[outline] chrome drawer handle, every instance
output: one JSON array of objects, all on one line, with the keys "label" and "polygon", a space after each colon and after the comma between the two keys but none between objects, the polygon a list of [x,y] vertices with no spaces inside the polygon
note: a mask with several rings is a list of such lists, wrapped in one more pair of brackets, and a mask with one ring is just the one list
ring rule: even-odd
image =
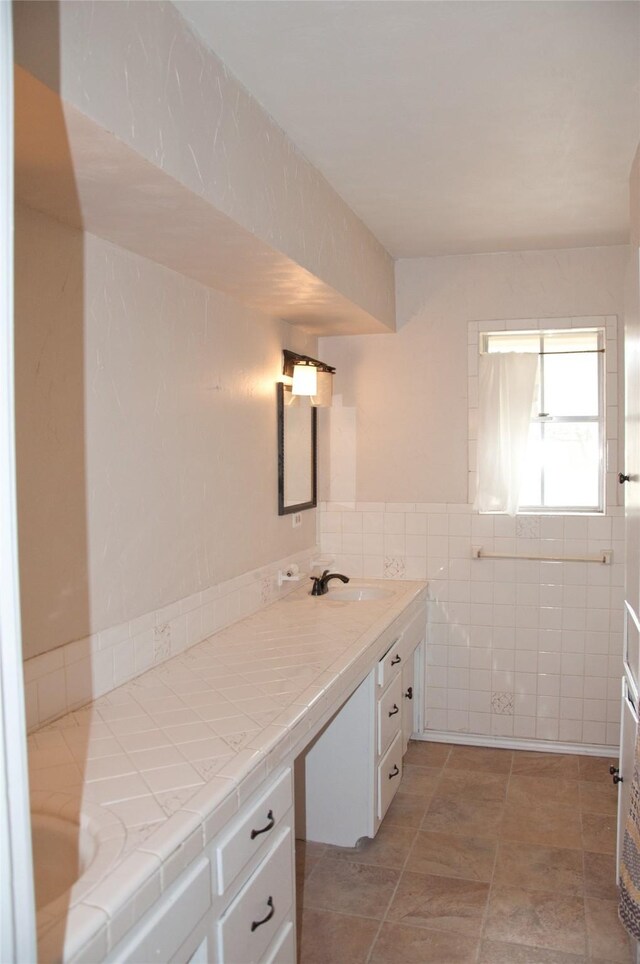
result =
[{"label": "chrome drawer handle", "polygon": [[275,912],[273,899],[270,895],[267,900],[267,905],[270,909],[268,913],[262,920],[258,921],[253,921],[251,925],[251,932],[253,933],[256,929],[269,921],[273,916]]},{"label": "chrome drawer handle", "polygon": [[392,779],[394,777],[399,775],[399,769],[397,765],[394,765],[394,769],[392,771],[388,776],[389,779]]},{"label": "chrome drawer handle", "polygon": [[266,826],[258,830],[252,829],[250,836],[251,840],[254,840],[258,836],[264,833],[269,831],[273,828],[275,824],[275,820],[274,815],[272,810],[269,810],[267,816],[269,822],[268,822]]},{"label": "chrome drawer handle", "polygon": [[390,712],[389,710],[388,716],[391,717],[397,714],[399,711],[397,704],[393,703],[393,708]]},{"label": "chrome drawer handle", "polygon": [[390,665],[392,666],[396,665],[401,662],[401,656],[397,654],[391,661]]}]

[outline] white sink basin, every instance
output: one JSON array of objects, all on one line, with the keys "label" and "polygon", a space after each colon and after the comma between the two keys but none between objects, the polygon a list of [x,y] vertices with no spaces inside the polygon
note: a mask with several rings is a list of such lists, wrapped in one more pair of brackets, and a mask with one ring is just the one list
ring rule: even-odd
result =
[{"label": "white sink basin", "polygon": [[394,594],[392,590],[379,587],[370,587],[372,586],[359,587],[355,586],[342,589],[330,589],[329,594],[329,599],[336,601],[370,601],[384,599]]},{"label": "white sink basin", "polygon": [[36,910],[41,909],[67,892],[88,868],[96,853],[96,843],[89,831],[72,821],[44,813],[32,812],[31,818],[36,904]]}]

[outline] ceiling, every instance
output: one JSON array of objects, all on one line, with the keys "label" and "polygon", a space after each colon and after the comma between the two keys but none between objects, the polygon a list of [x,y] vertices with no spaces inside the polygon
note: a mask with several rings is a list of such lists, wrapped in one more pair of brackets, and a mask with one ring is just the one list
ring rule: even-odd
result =
[{"label": "ceiling", "polygon": [[628,177],[639,134],[639,3],[591,0],[487,0],[483,2],[379,0],[175,0],[182,14],[394,256],[403,258],[459,253],[624,243],[628,236]]}]

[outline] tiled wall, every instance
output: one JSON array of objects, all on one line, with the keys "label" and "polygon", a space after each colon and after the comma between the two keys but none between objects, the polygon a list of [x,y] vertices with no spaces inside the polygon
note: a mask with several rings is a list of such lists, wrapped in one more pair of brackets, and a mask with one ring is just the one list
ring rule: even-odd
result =
[{"label": "tiled wall", "polygon": [[[618,506],[618,353],[616,316],[579,316],[562,318],[503,320],[468,323],[468,503],[324,503],[319,514],[319,546],[340,571],[355,576],[429,580],[429,628],[427,652],[426,729],[441,734],[470,734],[508,740],[542,740],[585,745],[617,745],[619,732],[624,570],[624,509]],[[606,330],[606,429],[607,433],[606,516],[479,515],[472,510],[475,481],[478,343],[481,331],[572,328],[601,327]],[[521,556],[585,556],[613,549],[612,565],[589,562],[543,562],[524,559],[473,559],[472,545],[490,551]]]},{"label": "tiled wall", "polygon": [[[426,711],[426,730],[434,732],[615,746],[618,740],[622,639],[624,520],[622,510],[615,507],[604,517],[479,516],[466,504],[323,503],[319,516],[321,552],[341,571],[353,576],[429,579]],[[505,560],[471,559],[471,546],[480,543],[487,551],[561,555],[590,554],[613,548],[613,565]]]},{"label": "tiled wall", "polygon": [[[94,635],[70,643],[25,661],[24,665],[27,726],[31,730],[106,693],[151,668],[162,663],[232,623],[275,601],[296,588],[307,578],[316,550],[306,550],[222,583]],[[278,570],[286,570],[292,563],[299,567],[299,581],[285,581],[278,587]]]}]

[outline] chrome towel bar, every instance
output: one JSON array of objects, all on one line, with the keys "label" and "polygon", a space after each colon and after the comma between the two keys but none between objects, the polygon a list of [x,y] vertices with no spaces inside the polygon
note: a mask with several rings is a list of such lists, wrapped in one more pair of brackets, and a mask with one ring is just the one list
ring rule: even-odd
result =
[{"label": "chrome towel bar", "polygon": [[611,565],[613,560],[613,550],[609,549],[602,550],[600,553],[592,555],[574,556],[544,555],[536,555],[494,552],[490,551],[485,551],[482,546],[476,545],[471,546],[471,556],[475,559],[502,559],[525,560],[551,562],[584,562],[597,563],[607,565]]}]

